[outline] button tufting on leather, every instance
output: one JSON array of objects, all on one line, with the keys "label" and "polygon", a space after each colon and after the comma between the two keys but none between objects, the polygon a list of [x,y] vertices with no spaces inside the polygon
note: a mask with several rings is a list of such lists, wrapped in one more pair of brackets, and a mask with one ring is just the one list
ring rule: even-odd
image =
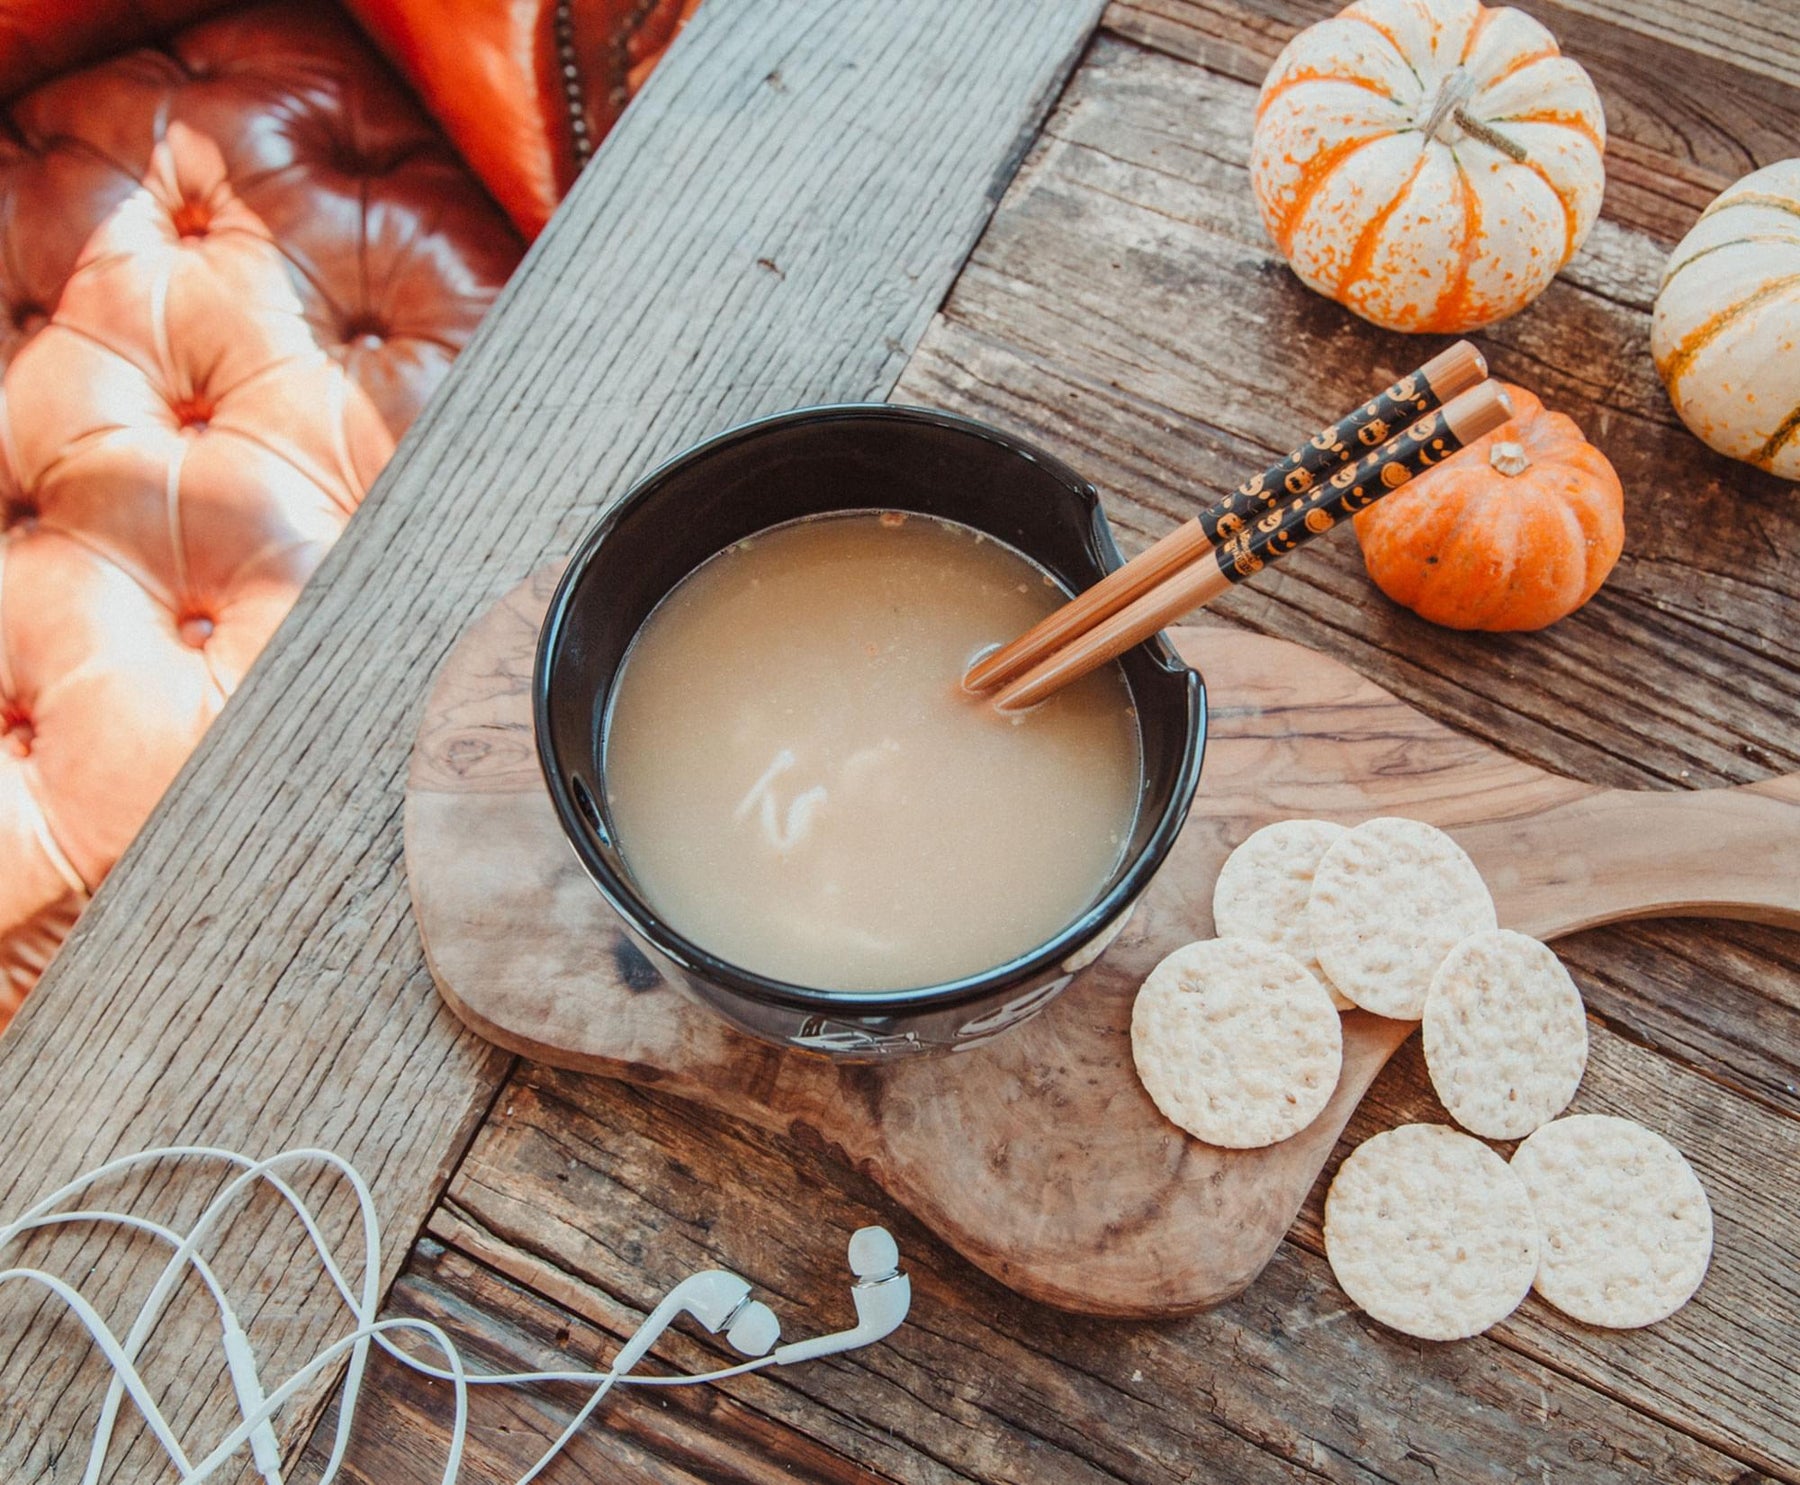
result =
[{"label": "button tufting on leather", "polygon": [[376,180],[389,176],[419,153],[415,148],[406,147],[378,151],[361,147],[353,141],[334,134],[329,137],[322,156],[332,168],[347,176]]},{"label": "button tufting on leather", "polygon": [[189,612],[178,620],[177,630],[182,643],[193,649],[203,649],[215,632],[215,621],[207,615]]},{"label": "button tufting on leather", "polygon": [[8,314],[8,318],[15,331],[22,335],[31,335],[47,321],[48,314],[42,305],[28,300],[23,300],[14,304]]},{"label": "button tufting on leather", "polygon": [[198,239],[207,235],[212,223],[212,212],[206,204],[192,201],[183,201],[171,212],[171,223],[179,238],[186,240]]},{"label": "button tufting on leather", "polygon": [[189,397],[171,403],[171,411],[180,429],[184,432],[195,434],[205,431],[217,410],[211,400],[198,393]]},{"label": "button tufting on leather", "polygon": [[0,710],[0,751],[16,759],[22,760],[30,756],[35,738],[35,731],[28,718],[12,710]]},{"label": "button tufting on leather", "polygon": [[371,315],[354,316],[343,328],[342,341],[348,347],[368,351],[379,350],[386,342],[390,335],[389,327],[383,322]]},{"label": "button tufting on leather", "polygon": [[18,529],[27,529],[34,525],[39,517],[40,511],[37,502],[24,498],[0,502],[0,530],[9,532]]}]

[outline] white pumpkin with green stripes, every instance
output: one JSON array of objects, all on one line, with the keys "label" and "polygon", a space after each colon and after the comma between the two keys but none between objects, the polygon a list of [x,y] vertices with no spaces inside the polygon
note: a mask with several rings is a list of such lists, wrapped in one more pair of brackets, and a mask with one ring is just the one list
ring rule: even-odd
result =
[{"label": "white pumpkin with green stripes", "polygon": [[1655,361],[1676,410],[1692,431],[1714,449],[1789,479],[1800,479],[1800,161],[1799,157],[1769,165],[1743,178],[1714,200],[1668,259],[1655,307],[1651,342]]}]

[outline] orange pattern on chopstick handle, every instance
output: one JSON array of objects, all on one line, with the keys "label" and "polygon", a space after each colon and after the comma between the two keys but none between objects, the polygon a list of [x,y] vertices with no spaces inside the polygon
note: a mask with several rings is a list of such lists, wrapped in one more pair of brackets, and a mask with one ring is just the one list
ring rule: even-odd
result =
[{"label": "orange pattern on chopstick handle", "polygon": [[1401,429],[1445,402],[1423,370],[1405,376],[1329,429],[1322,431],[1270,469],[1248,479],[1197,517],[1206,537],[1215,548],[1247,536],[1254,526],[1288,501],[1308,495],[1327,478],[1365,450],[1377,448]]},{"label": "orange pattern on chopstick handle", "polygon": [[1351,464],[1345,464],[1322,483],[1314,484],[1286,503],[1269,509],[1214,549],[1219,566],[1233,584],[1248,579],[1264,567],[1410,480],[1414,475],[1456,453],[1463,446],[1439,409],[1420,419],[1386,446]]}]

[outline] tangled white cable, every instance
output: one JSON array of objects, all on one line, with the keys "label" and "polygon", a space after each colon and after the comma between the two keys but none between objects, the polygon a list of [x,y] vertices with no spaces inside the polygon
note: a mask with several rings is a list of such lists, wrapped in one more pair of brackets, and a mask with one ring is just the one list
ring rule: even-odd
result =
[{"label": "tangled white cable", "polygon": [[[748,1281],[721,1269],[690,1275],[668,1292],[621,1348],[609,1369],[471,1375],[452,1339],[433,1322],[407,1318],[378,1319],[381,1243],[372,1194],[364,1178],[341,1156],[319,1149],[293,1149],[261,1161],[205,1145],[157,1148],[109,1162],[54,1192],[0,1231],[0,1248],[37,1229],[82,1224],[109,1225],[149,1235],[174,1251],[122,1341],[80,1292],[60,1277],[28,1266],[0,1270],[0,1286],[26,1283],[58,1297],[86,1329],[112,1368],[81,1485],[98,1485],[123,1401],[128,1394],[186,1485],[207,1481],[246,1444],[267,1485],[282,1485],[282,1460],[272,1419],[283,1406],[324,1371],[348,1356],[332,1452],[318,1485],[332,1485],[347,1453],[371,1344],[422,1374],[454,1384],[455,1415],[442,1481],[454,1485],[459,1477],[467,1430],[470,1386],[592,1383],[593,1391],[562,1433],[516,1485],[530,1485],[574,1436],[614,1385],[673,1386],[698,1384],[868,1345],[892,1333],[906,1319],[911,1289],[891,1235],[877,1226],[856,1231],[849,1250],[857,1325],[849,1330],[778,1346],[780,1323],[767,1307],[751,1299]],[[292,1208],[355,1324],[274,1389],[266,1391],[249,1341],[214,1270],[199,1251],[226,1211],[258,1182],[265,1182]],[[189,1457],[137,1368],[136,1361],[189,1269],[201,1279],[220,1313],[223,1349],[242,1421],[196,1462]],[[131,1169],[174,1159],[222,1162],[238,1171],[185,1233],[136,1214],[63,1206],[98,1183]],[[323,1165],[339,1174],[355,1193],[364,1237],[361,1289],[353,1291],[310,1209],[281,1173],[305,1165]],[[685,1313],[753,1360],[692,1376],[628,1376],[664,1331]],[[444,1359],[440,1367],[402,1349],[392,1337],[403,1330],[425,1336]]]}]

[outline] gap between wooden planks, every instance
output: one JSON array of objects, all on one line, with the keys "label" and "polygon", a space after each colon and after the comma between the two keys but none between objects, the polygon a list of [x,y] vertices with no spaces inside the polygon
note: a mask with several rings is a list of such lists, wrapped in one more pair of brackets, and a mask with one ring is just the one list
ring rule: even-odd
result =
[{"label": "gap between wooden planks", "polygon": [[[262,1155],[301,1141],[338,1148],[372,1180],[396,1268],[511,1065],[442,1009],[422,961],[399,864],[402,785],[420,700],[444,653],[476,611],[547,557],[567,550],[610,499],[660,458],[735,421],[802,403],[884,396],[974,241],[1098,17],[1099,0],[1041,6],[1030,0],[708,0],[551,223],[248,679],[124,859],[0,1046],[0,1209],[12,1213],[105,1157],[176,1139],[213,1141]],[[62,1441],[96,1405],[104,1375],[73,1327],[50,1328],[47,1311],[11,1302],[0,1316],[0,1477],[12,1485],[66,1474]],[[228,1287],[261,1295],[262,1328],[249,1319],[265,1376],[286,1376],[342,1326],[338,1303],[265,1208],[214,1261]],[[32,1250],[51,1266],[79,1275],[102,1310],[122,1309],[164,1259],[87,1236]],[[217,1321],[197,1302],[163,1326],[162,1359],[217,1361]],[[222,1434],[230,1391],[193,1383],[167,1393],[176,1428]],[[190,1216],[215,1183],[162,1176],[124,1184]],[[113,1478],[163,1479],[163,1455],[140,1433]],[[286,1416],[290,1435],[304,1428],[318,1389]]]}]

